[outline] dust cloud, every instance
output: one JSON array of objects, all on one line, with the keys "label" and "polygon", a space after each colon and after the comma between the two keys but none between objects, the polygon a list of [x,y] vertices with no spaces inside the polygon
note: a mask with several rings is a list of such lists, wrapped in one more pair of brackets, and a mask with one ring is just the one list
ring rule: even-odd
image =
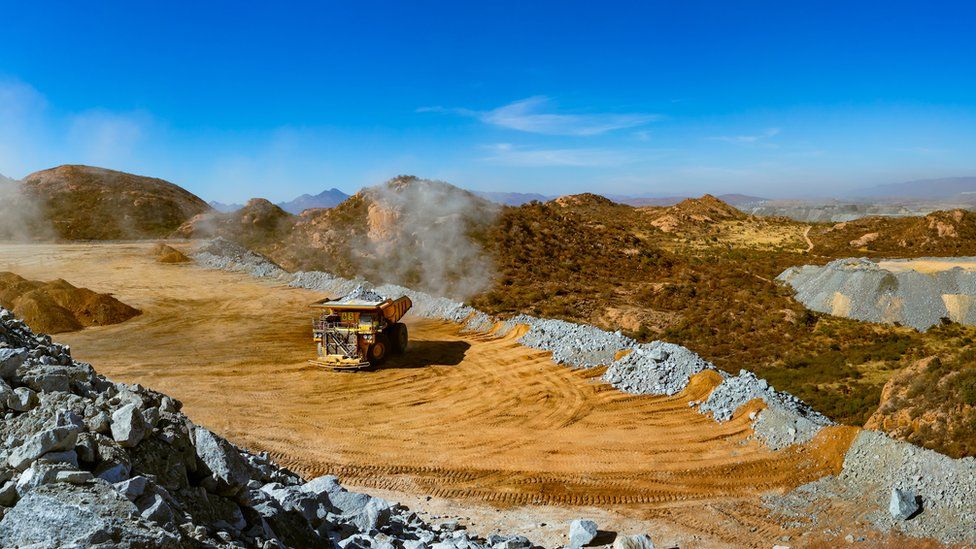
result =
[{"label": "dust cloud", "polygon": [[368,214],[369,231],[368,238],[372,250],[373,270],[382,271],[386,280],[394,280],[409,286],[422,288],[434,294],[461,299],[467,298],[487,288],[492,280],[494,269],[493,263],[477,241],[478,235],[486,230],[498,214],[499,207],[468,192],[443,182],[410,178],[398,178],[388,183],[368,190],[372,198]]},{"label": "dust cloud", "polygon": [[46,220],[39,205],[36,200],[23,192],[20,182],[0,175],[0,241],[15,242],[27,242],[41,240],[51,240],[54,236],[54,230]]}]

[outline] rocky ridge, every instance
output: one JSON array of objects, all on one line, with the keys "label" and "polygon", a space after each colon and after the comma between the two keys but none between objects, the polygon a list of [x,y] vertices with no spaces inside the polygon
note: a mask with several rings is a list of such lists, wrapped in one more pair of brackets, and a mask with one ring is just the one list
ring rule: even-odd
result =
[{"label": "rocky ridge", "polygon": [[[412,315],[463,323],[466,329],[504,334],[521,327],[524,331],[518,341],[527,346],[552,352],[554,361],[577,369],[609,364],[603,379],[620,390],[635,394],[675,395],[687,386],[694,375],[710,369],[721,380],[704,401],[691,404],[720,422],[728,420],[745,403],[758,398],[766,407],[750,416],[756,436],[774,451],[811,440],[822,428],[833,423],[794,396],[774,389],[764,380],[743,369],[737,377],[729,375],[684,347],[660,341],[641,344],[623,335],[580,324],[522,315],[500,322],[465,304],[393,285],[379,285],[374,290],[384,296],[408,295],[414,303]],[[953,459],[871,431],[862,431],[846,453],[841,474],[810,483],[785,496],[768,497],[767,503],[775,512],[790,513],[804,504],[822,509],[833,496],[860,501],[877,528],[896,528],[910,536],[931,537],[946,542],[976,543],[976,515],[965,506],[976,498],[976,458]],[[298,272],[290,276],[264,257],[226,241],[210,242],[202,247],[207,251],[193,256],[201,265],[254,274],[273,273],[272,277],[295,286],[343,296],[366,281],[345,279],[323,272]],[[891,491],[896,488],[921,500],[922,512],[909,520],[895,519],[888,513]],[[924,471],[939,471],[935,476]]]},{"label": "rocky ridge", "polygon": [[0,411],[5,419],[0,425],[0,547],[102,546],[123,547],[317,547],[413,549],[426,548],[511,548],[532,547],[525,537],[494,535],[485,540],[457,528],[454,522],[434,527],[400,504],[345,490],[334,476],[306,480],[272,462],[267,456],[250,453],[192,422],[182,413],[179,401],[141,386],[112,382],[94,371],[91,365],[73,360],[69,348],[52,342],[49,336],[36,334],[4,308],[0,310]]}]

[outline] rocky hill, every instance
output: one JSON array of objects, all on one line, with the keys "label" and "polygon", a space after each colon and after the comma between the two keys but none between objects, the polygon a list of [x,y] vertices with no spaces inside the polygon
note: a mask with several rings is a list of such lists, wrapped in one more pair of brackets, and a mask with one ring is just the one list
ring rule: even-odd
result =
[{"label": "rocky hill", "polygon": [[31,174],[23,179],[23,193],[36,203],[42,217],[52,228],[56,236],[70,240],[144,239],[164,237],[192,217],[211,209],[202,199],[168,181],[100,168],[76,165],[65,165]]},{"label": "rocky hill", "polygon": [[911,442],[918,445],[939,450],[953,457],[976,456],[976,349],[970,344],[961,355],[946,359],[935,356],[920,360],[897,373],[884,387],[879,408],[866,422],[865,427],[889,433],[893,437]]},{"label": "rocky hill", "polygon": [[871,217],[830,225],[819,225],[809,233],[820,254],[829,254],[842,257],[857,253],[883,257],[970,256],[976,255],[976,212],[958,209],[946,211],[935,211],[924,216],[895,218],[885,217]]},{"label": "rocky hill", "polygon": [[711,195],[707,194],[697,199],[689,198],[662,210],[650,208],[646,211],[652,218],[651,224],[665,232],[674,232],[684,230],[693,229],[723,221],[746,219],[746,214],[734,207]]},{"label": "rocky hill", "polygon": [[289,270],[327,269],[345,276],[362,275],[378,281],[408,284],[430,292],[458,297],[471,295],[487,286],[493,270],[490,260],[484,256],[475,238],[493,224],[500,206],[446,183],[402,175],[376,187],[364,189],[334,208],[305,210],[286,237],[277,245],[258,249]]},{"label": "rocky hill", "polygon": [[210,238],[218,236],[238,242],[255,249],[271,250],[283,239],[287,236],[298,219],[265,199],[256,198],[251,200],[242,208],[229,212],[209,211],[195,216],[181,225],[171,236],[179,238]]},{"label": "rocky hill", "polygon": [[20,318],[24,319],[48,333],[60,333],[78,330],[84,327],[106,325],[120,323],[140,314],[140,311],[121,302],[108,294],[101,294],[85,288],[78,288],[65,281],[60,279],[49,282],[31,281],[9,272],[0,272],[0,306],[9,309]]}]

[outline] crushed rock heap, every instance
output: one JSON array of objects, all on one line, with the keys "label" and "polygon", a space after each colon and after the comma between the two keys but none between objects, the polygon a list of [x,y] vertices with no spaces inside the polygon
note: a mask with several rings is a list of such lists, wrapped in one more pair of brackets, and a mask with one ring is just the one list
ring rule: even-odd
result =
[{"label": "crushed rock heap", "polygon": [[492,535],[486,540],[456,529],[451,522],[435,528],[401,505],[345,490],[333,475],[306,481],[263,456],[249,453],[191,421],[182,413],[179,401],[140,386],[112,382],[95,372],[90,365],[72,360],[69,348],[52,342],[49,336],[35,334],[7,309],[0,309],[0,413],[5,415],[0,427],[0,547],[108,546],[119,547],[260,547],[425,548],[532,547],[525,537]]},{"label": "crushed rock heap", "polygon": [[[914,262],[946,262],[948,258],[924,258],[909,260],[885,260],[883,265],[867,258],[835,260],[823,266],[808,265],[789,268],[778,276],[778,280],[791,286],[796,292],[796,299],[812,310],[837,316],[872,322],[887,323],[899,323],[923,331],[938,324],[945,318],[964,324],[976,324],[976,307],[972,307],[976,294],[976,271],[956,267],[934,272],[922,272],[908,267]],[[948,261],[976,264],[976,258],[949,258]]]}]

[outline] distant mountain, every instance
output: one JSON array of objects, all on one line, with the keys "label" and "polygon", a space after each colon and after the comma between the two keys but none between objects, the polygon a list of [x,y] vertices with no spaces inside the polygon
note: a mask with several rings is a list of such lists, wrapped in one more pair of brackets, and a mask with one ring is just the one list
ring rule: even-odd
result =
[{"label": "distant mountain", "polygon": [[304,194],[291,201],[278,203],[279,207],[287,212],[294,214],[299,214],[306,209],[315,208],[331,208],[336,206],[345,201],[350,196],[335,188],[333,188],[314,195]]},{"label": "distant mountain", "polygon": [[553,199],[554,197],[544,195],[536,193],[521,193],[513,192],[509,193],[503,192],[485,192],[473,191],[473,194],[498,204],[513,206],[519,206],[533,201],[546,202]]},{"label": "distant mountain", "polygon": [[930,200],[959,200],[972,201],[976,200],[976,177],[955,177],[951,178],[928,179],[881,185],[862,189],[852,192],[851,196],[895,199],[908,198],[914,198]]},{"label": "distant mountain", "polygon": [[225,213],[231,213],[241,209],[245,205],[234,203],[228,204],[216,201],[208,201],[209,206],[218,212]]},{"label": "distant mountain", "polygon": [[[689,199],[690,197],[683,196],[661,197],[612,196],[610,198],[619,203],[635,206],[655,206],[670,207]],[[766,199],[758,197],[740,194],[725,194],[716,196],[719,200],[727,204],[738,207],[739,206],[758,203],[765,201]]]}]

